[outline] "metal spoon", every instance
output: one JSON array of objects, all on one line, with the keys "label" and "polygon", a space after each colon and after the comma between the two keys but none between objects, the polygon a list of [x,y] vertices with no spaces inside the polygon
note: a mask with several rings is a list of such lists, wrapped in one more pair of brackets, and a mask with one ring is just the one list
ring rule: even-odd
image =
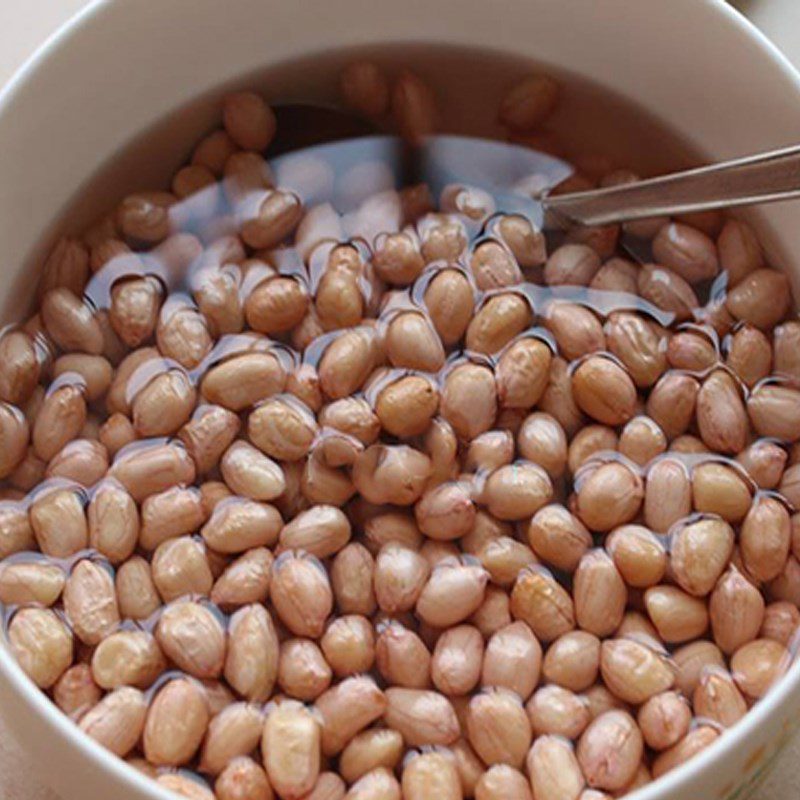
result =
[{"label": "metal spoon", "polygon": [[[383,165],[383,170],[375,169],[376,191],[387,188],[386,177],[392,175],[396,187],[424,180],[437,197],[447,186],[460,185],[480,189],[492,195],[499,211],[523,213],[541,226],[603,225],[654,217],[783,200],[800,197],[800,145],[609,188],[550,196],[547,191],[574,172],[570,164],[547,154],[514,144],[463,136],[437,135],[414,147],[392,136],[375,135],[375,126],[337,109],[298,104],[275,107],[281,139],[273,145],[273,151],[285,153],[272,162],[280,178],[281,166],[303,157],[321,160],[331,168],[333,178],[321,196],[302,198],[307,202],[331,202],[339,211],[347,211],[360,192],[353,193],[351,185],[341,188],[353,168],[367,164]],[[286,153],[299,145],[304,149]]]}]

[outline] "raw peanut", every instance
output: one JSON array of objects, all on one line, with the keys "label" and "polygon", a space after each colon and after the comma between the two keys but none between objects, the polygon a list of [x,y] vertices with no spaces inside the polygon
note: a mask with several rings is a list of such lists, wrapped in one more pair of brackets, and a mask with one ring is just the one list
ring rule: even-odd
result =
[{"label": "raw peanut", "polygon": [[509,609],[509,598],[505,591],[499,587],[488,585],[485,592],[484,600],[477,610],[468,618],[481,632],[486,638],[491,636],[512,621]]},{"label": "raw peanut", "polygon": [[684,370],[692,372],[703,372],[712,367],[718,362],[719,355],[715,346],[709,338],[699,333],[688,331],[682,331],[673,335],[669,340],[667,348],[667,357],[669,364],[673,369]]},{"label": "raw peanut", "polygon": [[193,295],[199,311],[203,316],[208,332],[213,336],[240,333],[244,325],[244,311],[239,291],[240,285],[238,268],[229,264],[227,267],[208,269],[197,275]]},{"label": "raw peanut", "polygon": [[585,785],[585,779],[571,744],[558,736],[544,735],[537,738],[526,757],[526,764],[534,797],[538,800],[578,800]]},{"label": "raw peanut", "polygon": [[244,150],[261,151],[267,148],[275,133],[276,123],[274,114],[259,94],[247,91],[241,91],[227,95],[223,100],[222,111],[224,128],[234,143]]},{"label": "raw peanut", "polygon": [[138,436],[142,438],[170,435],[176,433],[181,426],[188,421],[195,406],[196,394],[187,377],[182,371],[171,370],[155,377],[138,393],[132,405],[133,425]]},{"label": "raw peanut", "polygon": [[310,640],[302,639],[290,639],[281,643],[278,664],[277,681],[282,691],[291,697],[303,701],[313,701],[329,688],[332,680],[332,671],[318,646]]},{"label": "raw peanut", "polygon": [[439,800],[460,800],[463,796],[459,775],[451,754],[432,749],[413,756],[404,766],[402,774],[402,797],[406,800],[425,800],[433,796]]},{"label": "raw peanut", "polygon": [[390,542],[382,547],[375,561],[374,574],[374,589],[377,602],[382,611],[391,615],[411,610],[416,603],[429,578],[430,568],[427,562],[419,553],[396,542]]},{"label": "raw peanut", "polygon": [[800,507],[800,465],[800,461],[798,461],[787,468],[782,477],[779,487],[780,493],[791,503],[796,507]]},{"label": "raw peanut", "polygon": [[742,558],[748,573],[760,581],[768,581],[776,577],[782,572],[790,551],[792,533],[789,513],[783,503],[771,497],[757,497],[750,508],[742,523],[739,540]]},{"label": "raw peanut", "polygon": [[736,219],[729,219],[725,223],[717,239],[717,245],[720,263],[728,275],[728,286],[732,287],[741,282],[747,275],[764,266],[764,256],[759,242],[749,223]]},{"label": "raw peanut", "polygon": [[651,391],[646,404],[647,413],[662,429],[668,438],[672,439],[686,432],[694,417],[697,396],[699,391],[699,384],[696,379],[683,373],[669,371],[664,374]]},{"label": "raw peanut", "polygon": [[688,732],[692,718],[692,708],[682,695],[674,691],[667,691],[654,695],[640,706],[637,716],[637,721],[646,745],[655,750],[665,750],[678,742]]},{"label": "raw peanut", "polygon": [[337,677],[344,677],[355,674],[368,672],[372,667],[375,657],[375,638],[371,624],[365,617],[357,615],[349,615],[336,618],[328,626],[320,639],[320,644],[326,660]]},{"label": "raw peanut", "polygon": [[361,776],[357,781],[353,783],[345,796],[346,800],[400,800],[401,794],[400,784],[392,771],[383,767],[379,767]]},{"label": "raw peanut", "polygon": [[706,719],[712,720],[725,728],[732,726],[746,714],[748,708],[746,702],[729,673],[719,670],[710,670],[701,675],[700,682],[693,695],[692,702],[697,715]]},{"label": "raw peanut", "polygon": [[146,498],[141,507],[141,527],[139,535],[139,545],[146,550],[153,550],[169,539],[196,532],[206,520],[207,516],[203,506],[201,494],[196,489],[175,487]]},{"label": "raw peanut", "polygon": [[[150,374],[150,367],[159,365],[160,354],[157,349],[150,347],[141,347],[127,354],[119,363],[106,396],[106,409],[111,414],[119,413],[130,417],[132,399],[129,395],[129,384],[133,375],[142,367],[144,374]],[[156,362],[147,367],[148,362]]]},{"label": "raw peanut", "polygon": [[437,692],[393,687],[386,691],[387,706],[383,717],[389,727],[401,733],[407,745],[414,746],[433,744],[451,744],[459,735],[459,725],[451,705],[445,696]]},{"label": "raw peanut", "polygon": [[63,595],[63,603],[67,618],[76,636],[87,645],[95,645],[115,630],[120,620],[119,611],[112,576],[105,568],[85,558],[75,565],[64,586]]},{"label": "raw peanut", "polygon": [[616,312],[611,315],[605,327],[605,332],[609,351],[619,358],[633,380],[638,387],[651,387],[667,369],[666,348],[666,337],[664,331],[637,314],[626,312]]},{"label": "raw peanut", "polygon": [[356,492],[356,488],[350,474],[327,465],[313,452],[306,461],[300,477],[299,489],[303,499],[309,503],[343,506]]},{"label": "raw peanut", "polygon": [[434,132],[437,120],[436,98],[431,88],[418,76],[405,68],[395,80],[391,90],[391,114],[401,137],[413,143],[419,143],[427,136]]},{"label": "raw peanut", "polygon": [[747,412],[754,429],[758,434],[792,442],[800,438],[800,390],[775,384],[757,387],[747,400]]},{"label": "raw peanut", "polygon": [[470,487],[465,484],[454,482],[447,482],[425,492],[415,505],[415,518],[420,531],[431,538],[439,540],[449,540],[462,537],[471,531],[475,523],[476,511],[470,495]]},{"label": "raw peanut", "polygon": [[[304,211],[303,204],[298,196],[290,192],[275,190],[267,190],[258,204],[253,201],[249,204],[251,213],[240,226],[239,234],[246,245],[254,249],[270,249],[279,244],[294,231],[302,218]],[[285,307],[281,302],[277,307],[283,311]],[[248,323],[255,329],[259,330],[252,321]]]},{"label": "raw peanut", "polygon": [[281,515],[273,506],[243,498],[231,497],[218,503],[214,508],[210,518],[201,529],[201,535],[208,546],[221,553],[241,553],[254,547],[271,546],[277,541],[282,525]]},{"label": "raw peanut", "polygon": [[581,558],[592,543],[591,536],[580,520],[561,505],[553,504],[544,507],[535,513],[531,519],[527,532],[528,542],[537,557],[560,569],[570,572],[575,570]]},{"label": "raw peanut", "polygon": [[[37,456],[47,462],[59,453],[69,441],[78,437],[86,421],[86,404],[81,384],[63,384],[46,396],[32,428],[31,440]],[[12,462],[19,449],[19,441],[24,445],[27,438],[27,425],[22,418],[21,412],[16,411],[20,419],[13,428],[4,418],[2,427],[9,451],[4,460]],[[3,410],[7,415],[12,407],[4,406]]]},{"label": "raw peanut", "polygon": [[739,464],[743,466],[749,475],[761,489],[773,489],[777,487],[781,479],[788,459],[786,451],[776,443],[768,440],[757,440],[738,455],[736,459]]},{"label": "raw peanut", "polygon": [[290,549],[303,550],[321,559],[334,555],[344,547],[350,539],[351,531],[350,521],[344,513],[337,508],[326,505],[316,505],[297,515],[282,528],[279,540],[281,549]]},{"label": "raw peanut", "polygon": [[528,698],[538,682],[542,657],[542,649],[537,639],[525,623],[517,622],[505,626],[494,633],[487,643],[481,674],[481,685],[504,687],[514,692],[524,699]]},{"label": "raw peanut", "polygon": [[45,261],[36,294],[41,298],[47,291],[61,287],[67,288],[77,295],[82,293],[89,275],[88,264],[88,254],[84,245],[78,240],[72,237],[62,236],[56,243]]},{"label": "raw peanut", "polygon": [[269,613],[261,604],[253,604],[239,609],[230,620],[228,632],[228,642],[224,666],[224,675],[228,683],[242,696],[252,702],[265,702],[271,695],[278,673],[279,642]]},{"label": "raw peanut", "polygon": [[226,641],[225,633],[218,618],[205,606],[193,601],[179,601],[166,607],[160,617],[155,632],[156,638],[165,655],[175,663],[180,669],[197,678],[216,678],[221,674],[225,657]]},{"label": "raw peanut", "polygon": [[286,380],[285,372],[277,358],[269,353],[246,353],[231,358],[212,368],[205,375],[201,384],[201,393],[205,399],[232,411],[239,412],[283,390]]},{"label": "raw peanut", "polygon": [[787,276],[783,273],[770,269],[757,269],[746,276],[727,293],[726,302],[727,309],[733,317],[763,330],[768,330],[782,320],[788,310],[791,299],[791,290]]},{"label": "raw peanut", "polygon": [[[190,164],[177,171],[173,177],[171,184],[171,191],[178,199],[183,200],[215,185],[216,181],[214,174],[206,167],[201,165]],[[94,262],[95,251],[93,248],[92,256]]]},{"label": "raw peanut", "polygon": [[485,770],[485,766],[465,738],[459,738],[449,749],[454,761],[459,778],[463,794],[467,796],[474,796],[475,787],[480,777]]},{"label": "raw peanut", "polygon": [[298,460],[307,455],[318,432],[318,427],[313,415],[305,405],[287,396],[272,398],[258,405],[248,418],[248,437],[252,443],[267,455],[275,459],[290,461]]},{"label": "raw peanut", "polygon": [[192,369],[198,366],[212,349],[212,340],[205,319],[199,312],[188,306],[172,307],[168,300],[161,312],[156,331],[156,341],[159,349],[164,356],[177,362],[186,369]]},{"label": "raw peanut", "polygon": [[386,350],[389,362],[395,367],[412,369],[427,372],[436,372],[443,366],[445,357],[441,341],[435,330],[424,315],[414,312],[402,312],[391,319],[386,334]]},{"label": "raw peanut", "polygon": [[715,742],[719,735],[716,729],[707,725],[701,725],[690,730],[681,740],[658,756],[653,763],[653,775],[656,779],[694,757],[698,753]]},{"label": "raw peanut", "polygon": [[751,493],[748,485],[738,471],[726,465],[714,462],[706,462],[695,467],[692,476],[692,492],[694,508],[700,512],[715,514],[732,523],[737,523],[744,518],[751,504]]},{"label": "raw peanut", "polygon": [[70,630],[52,610],[37,608],[22,608],[12,617],[8,627],[8,642],[12,653],[24,671],[39,688],[46,689],[52,687],[72,662],[73,654],[73,639]]},{"label": "raw peanut", "polygon": [[[460,220],[444,215],[432,215],[424,221],[424,229],[420,231],[422,238],[420,250],[426,264],[441,261],[452,263],[458,261],[466,249],[467,241],[464,225]],[[471,190],[467,189],[461,189],[455,194],[452,203],[455,207],[453,211],[467,214],[476,218],[483,218],[486,207],[480,207],[480,203],[470,206]],[[482,196],[479,191],[474,197],[476,200]],[[448,190],[443,193],[443,201]]]},{"label": "raw peanut", "polygon": [[436,627],[449,627],[463,621],[479,607],[483,599],[488,576],[482,566],[447,560],[434,569],[418,598],[415,609],[418,617],[425,622]]},{"label": "raw peanut", "polygon": [[0,338],[0,388],[0,401],[19,406],[31,396],[39,381],[40,367],[34,341],[28,334],[21,330],[11,330]]},{"label": "raw peanut", "polygon": [[[67,443],[57,455],[52,458],[45,472],[45,478],[60,478],[72,481],[86,487],[93,486],[102,479],[108,468],[108,455],[104,446],[97,441],[87,438],[80,438]],[[86,428],[82,432],[86,437]]]},{"label": "raw peanut", "polygon": [[716,370],[705,380],[698,393],[696,409],[698,427],[703,440],[710,449],[725,453],[738,453],[745,448],[748,432],[748,424],[747,415],[736,384],[729,374],[721,370]]},{"label": "raw peanut", "polygon": [[53,698],[57,706],[71,719],[76,722],[90,709],[100,701],[103,695],[102,691],[93,680],[91,670],[88,664],[79,663],[71,667],[64,672],[53,687]]},{"label": "raw peanut", "polygon": [[535,736],[548,735],[558,735],[570,740],[577,739],[591,720],[588,702],[571,691],[554,684],[539,688],[527,703],[526,708]]},{"label": "raw peanut", "polygon": [[475,688],[481,676],[481,670],[484,654],[483,637],[475,627],[468,625],[459,625],[445,631],[438,639],[432,655],[431,668],[431,676],[435,687],[444,694],[450,696],[467,694]]},{"label": "raw peanut", "polygon": [[573,599],[577,625],[582,629],[601,637],[610,635],[621,622],[627,600],[627,589],[623,580],[613,561],[605,551],[598,549],[593,549],[584,554],[573,576]]},{"label": "raw peanut", "polygon": [[77,493],[68,489],[57,489],[37,497],[31,506],[30,515],[30,523],[40,550],[46,555],[56,558],[66,558],[86,548],[89,540],[89,534],[81,500]]},{"label": "raw peanut", "polygon": [[400,510],[391,510],[384,512],[380,512],[367,519],[364,524],[365,541],[367,545],[374,553],[378,552],[383,545],[394,542],[415,550],[420,548],[423,538],[421,533],[417,527],[413,516]]},{"label": "raw peanut", "polygon": [[759,633],[759,637],[775,640],[786,646],[793,640],[800,622],[800,612],[797,607],[786,601],[777,601],[767,605]]},{"label": "raw peanut", "polygon": [[733,550],[734,542],[734,532],[724,520],[709,518],[695,521],[681,527],[673,535],[671,543],[670,562],[672,573],[678,585],[690,594],[701,597],[706,595],[712,590],[728,564]]},{"label": "raw peanut", "polygon": [[731,674],[739,689],[749,698],[756,699],[762,698],[769,688],[782,676],[789,666],[790,656],[785,647],[778,642],[768,639],[756,639],[743,645],[732,654],[730,661]]},{"label": "raw peanut", "polygon": [[605,424],[616,426],[626,422],[633,416],[636,400],[636,388],[625,370],[609,359],[599,356],[589,356],[572,375],[572,394],[579,408],[591,417]]},{"label": "raw peanut", "polygon": [[363,60],[352,62],[345,67],[340,76],[339,83],[340,92],[346,105],[358,113],[368,117],[379,117],[387,112],[389,101],[389,88],[387,79],[380,67],[369,61]]},{"label": "raw peanut", "polygon": [[234,493],[247,497],[253,500],[265,501],[274,500],[282,494],[286,487],[284,475],[280,466],[251,445],[242,441],[234,442],[227,450],[220,461],[220,469],[224,480]]},{"label": "raw peanut", "polygon": [[[371,678],[364,676],[358,676],[345,679],[326,691],[317,698],[315,707],[322,717],[322,753],[327,756],[333,756],[341,752],[347,743],[357,734],[383,715],[387,709],[388,697],[377,686]],[[396,725],[389,725],[398,730],[403,733]]]},{"label": "raw peanut", "polygon": [[[378,276],[387,283],[400,286],[412,283],[421,273],[425,265],[425,260],[421,254],[418,242],[409,233],[401,232],[389,234],[382,238],[377,246],[373,259],[373,265]],[[472,309],[471,303],[469,309],[470,313]]]},{"label": "raw peanut", "polygon": [[554,79],[546,75],[532,75],[515,84],[502,98],[498,114],[499,122],[517,131],[527,131],[537,128],[555,109],[558,103],[561,88]]},{"label": "raw peanut", "polygon": [[667,555],[663,544],[649,529],[638,525],[625,525],[614,530],[605,542],[605,547],[626,584],[635,588],[645,588],[657,584],[663,577],[667,564]]},{"label": "raw peanut", "polygon": [[504,293],[491,296],[473,317],[467,329],[465,341],[467,349],[480,353],[491,354],[496,353],[530,325],[532,316],[529,303],[521,296],[515,293]]},{"label": "raw peanut", "polygon": [[[496,367],[497,397],[503,407],[511,409],[528,409],[542,399],[543,404],[548,387],[548,379],[552,380],[551,368],[552,356],[550,349],[544,342],[534,337],[525,337],[515,342],[503,352]],[[551,410],[543,406],[543,410]],[[563,419],[558,420],[564,425]]]},{"label": "raw peanut", "polygon": [[7,563],[0,565],[0,602],[7,606],[36,604],[46,607],[52,606],[60,597],[66,580],[63,570],[58,565],[34,561],[28,562]]},{"label": "raw peanut", "polygon": [[532,733],[530,723],[520,700],[514,693],[498,687],[476,695],[470,700],[467,718],[467,731],[470,743],[483,762],[490,766],[496,763],[507,763],[518,768],[521,767],[531,743]]},{"label": "raw peanut", "polygon": [[398,765],[404,751],[404,743],[401,735],[397,731],[387,728],[371,728],[356,735],[348,744],[342,752],[339,759],[339,769],[342,775],[348,783],[353,783],[373,770],[381,769],[392,770]]},{"label": "raw peanut", "polygon": [[577,751],[577,758],[587,782],[591,787],[612,791],[620,790],[630,783],[636,773],[643,754],[643,742],[642,735],[633,718],[626,712],[618,710],[611,710],[599,716],[592,721],[578,742]]},{"label": "raw peanut", "polygon": [[353,467],[352,478],[355,487],[367,501],[378,504],[387,503],[398,505],[411,505],[421,496],[432,469],[431,461],[426,455],[406,445],[393,445],[375,444],[366,449],[357,459]]},{"label": "raw peanut", "polygon": [[152,278],[144,277],[118,282],[111,290],[111,305],[109,311],[109,319],[112,329],[127,346],[133,348],[138,347],[153,336],[157,323],[162,296],[160,285]]},{"label": "raw peanut", "polygon": [[125,619],[144,620],[151,616],[162,603],[152,580],[150,565],[142,558],[138,556],[133,556],[120,565],[117,571],[115,585],[121,617]]},{"label": "raw peanut", "polygon": [[646,641],[650,639],[657,643],[659,638],[657,630],[644,613],[634,610],[625,611],[622,621],[614,633],[615,638],[625,638],[642,639]]},{"label": "raw peanut", "polygon": [[700,305],[698,300],[691,286],[679,275],[671,270],[656,264],[645,264],[640,269],[638,275],[638,286],[639,294],[645,299],[664,311],[671,313],[676,321],[683,321],[691,318],[693,310]]},{"label": "raw peanut", "polygon": [[612,693],[625,702],[638,705],[651,697],[672,687],[676,676],[665,654],[660,653],[646,644],[632,639],[608,639],[602,642],[600,660],[600,670],[606,686]]},{"label": "raw peanut", "polygon": [[262,282],[249,295],[245,303],[245,311],[247,323],[253,330],[269,335],[286,332],[300,324],[308,309],[310,301],[307,292],[299,282],[289,277],[273,277]]},{"label": "raw peanut", "polygon": [[74,351],[97,355],[103,352],[104,347],[103,334],[99,323],[90,306],[67,288],[57,288],[47,292],[42,301],[41,310],[42,322],[48,334],[61,349],[67,352]]},{"label": "raw peanut", "polygon": [[769,375],[772,365],[772,348],[769,340],[765,334],[756,328],[745,325],[737,330],[731,337],[726,360],[727,366],[734,371],[741,381],[751,388],[761,380]]},{"label": "raw peanut", "polygon": [[32,448],[28,448],[26,453],[22,460],[11,473],[8,477],[8,482],[13,489],[19,491],[20,493],[31,490],[45,479],[47,471],[47,465],[35,455]]},{"label": "raw peanut", "polygon": [[412,689],[427,689],[430,685],[430,668],[431,656],[425,644],[419,636],[394,619],[379,624],[375,655],[378,672],[391,685]]},{"label": "raw peanut", "polygon": [[561,246],[552,253],[545,264],[543,273],[545,283],[550,286],[565,285],[587,286],[600,268],[600,258],[592,248],[584,244],[576,243],[569,243]]},{"label": "raw peanut", "polygon": [[385,430],[390,434],[403,438],[420,435],[426,430],[438,408],[439,398],[435,385],[422,376],[410,375],[389,384],[379,393],[375,405],[375,412]]},{"label": "raw peanut", "polygon": [[156,494],[176,485],[185,485],[193,483],[196,473],[194,464],[184,448],[173,444],[152,444],[121,453],[115,460],[108,474],[120,482],[137,502],[141,502],[151,495]]},{"label": "raw peanut", "polygon": [[560,354],[565,358],[571,360],[577,359],[594,352],[606,350],[606,340],[602,325],[594,313],[587,308],[577,304],[558,301],[547,307],[545,323],[555,338]]},{"label": "raw peanut", "polygon": [[333,560],[330,571],[332,588],[338,609],[343,613],[361,613],[369,616],[374,611],[376,604],[376,597],[373,587],[373,577],[375,566],[372,556],[366,548],[359,543],[352,542],[339,551]]},{"label": "raw peanut", "polygon": [[518,264],[510,250],[498,241],[491,240],[479,244],[473,251],[470,257],[469,266],[478,289],[485,291],[516,285],[522,282],[522,274]]},{"label": "raw peanut", "polygon": [[637,286],[638,266],[620,257],[613,257],[602,265],[590,282],[589,287],[594,289],[637,295]]},{"label": "raw peanut", "polygon": [[321,772],[315,784],[313,789],[310,793],[303,795],[303,800],[343,800],[346,795],[346,785],[339,775],[330,771],[325,772]]},{"label": "raw peanut", "polygon": [[475,800],[502,800],[513,797],[517,800],[533,800],[529,784],[522,772],[504,764],[495,764],[483,773],[475,787]]},{"label": "raw peanut", "polygon": [[572,631],[564,634],[555,640],[547,650],[542,665],[542,674],[547,681],[575,692],[583,691],[593,684],[598,674],[600,655],[600,642],[594,635],[583,631]]},{"label": "raw peanut", "polygon": [[594,468],[588,475],[582,475],[577,488],[577,514],[581,520],[591,531],[608,531],[633,519],[641,507],[644,491],[641,478],[629,468],[621,463],[610,462]]},{"label": "raw peanut", "polygon": [[200,745],[209,723],[209,710],[204,692],[197,684],[187,679],[177,679],[169,682],[156,694],[149,707],[143,733],[143,750],[148,761],[153,764],[177,766],[189,762]]},{"label": "raw peanut", "polygon": [[774,328],[773,334],[774,362],[774,372],[785,375],[795,379],[800,379],[800,321],[790,320]]},{"label": "raw peanut", "polygon": [[213,584],[213,577],[203,543],[191,537],[183,536],[162,542],[156,549],[152,556],[151,567],[153,581],[162,599],[166,603],[187,595],[207,596],[210,592]]},{"label": "raw peanut", "polygon": [[363,326],[342,332],[326,347],[319,365],[319,375],[320,385],[325,394],[333,400],[341,399],[353,394],[364,384],[375,366],[377,355],[376,342],[372,330]]},{"label": "raw peanut", "polygon": [[315,557],[286,550],[274,562],[270,583],[270,598],[275,609],[282,622],[296,635],[318,638],[324,630],[325,622],[332,609],[333,601],[332,591],[326,570]]},{"label": "raw peanut", "polygon": [[429,284],[425,292],[424,301],[430,319],[443,344],[449,346],[461,340],[473,315],[474,300],[472,287],[464,274],[456,269],[447,269],[439,272]]},{"label": "raw peanut", "polygon": [[224,130],[220,129],[213,132],[201,140],[195,148],[192,155],[191,163],[201,165],[209,169],[215,176],[221,177],[224,166],[229,156],[236,151],[236,146],[230,137]]},{"label": "raw peanut", "polygon": [[708,627],[708,612],[704,602],[675,587],[661,584],[647,589],[644,596],[644,602],[648,615],[655,626],[662,640],[668,643],[681,643],[700,637]]},{"label": "raw peanut", "polygon": [[97,704],[82,716],[78,724],[82,731],[119,757],[124,757],[136,746],[144,729],[147,712],[147,701],[142,692],[132,687],[121,687],[104,696]]},{"label": "raw peanut", "polygon": [[246,756],[239,756],[230,763],[217,778],[214,785],[214,791],[218,800],[273,800],[274,795],[268,779],[265,770],[252,759]]},{"label": "raw peanut", "polygon": [[122,630],[111,634],[101,641],[92,654],[91,665],[92,676],[97,685],[106,690],[112,690],[125,685],[135,686],[140,689],[148,689],[166,669],[166,662],[158,644],[152,635],[146,631],[132,630]]},{"label": "raw peanut", "polygon": [[672,654],[672,659],[677,671],[676,676],[676,688],[686,697],[690,697],[699,684],[700,678],[704,671],[714,667],[725,669],[725,659],[720,649],[712,642],[705,640],[697,640],[676,649]]},{"label": "raw peanut", "polygon": [[503,520],[520,520],[530,517],[553,499],[553,487],[549,476],[538,464],[522,461],[501,467],[490,475],[483,492],[483,498],[490,513],[497,518]]},{"label": "raw peanut", "polygon": [[[553,480],[563,475],[567,462],[567,440],[565,432],[558,421],[549,414],[538,412],[526,417],[517,435],[517,446],[522,457],[543,467]],[[470,447],[470,453],[477,447],[475,439]],[[486,464],[490,468],[496,468],[504,464]],[[498,431],[498,438],[504,433]],[[510,463],[510,459],[502,463]]]},{"label": "raw peanut", "polygon": [[204,782],[183,772],[166,772],[155,777],[156,783],[173,793],[191,800],[211,800],[215,797],[214,793],[210,790]]},{"label": "raw peanut", "polygon": [[669,448],[671,452],[692,455],[708,454],[709,450],[699,437],[689,434],[682,434],[673,440]]},{"label": "raw peanut", "polygon": [[487,571],[493,583],[503,586],[511,586],[522,569],[538,563],[537,559],[530,548],[517,540],[507,536],[503,536],[487,541],[475,555]]},{"label": "raw peanut", "polygon": [[692,284],[714,279],[720,269],[715,243],[711,238],[701,231],[679,222],[670,222],[659,230],[652,242],[653,256],[657,262],[673,270],[685,280]]},{"label": "raw peanut", "polygon": [[126,196],[119,205],[116,212],[116,225],[124,239],[131,244],[150,246],[160,243],[169,236],[171,229],[169,208],[177,199],[169,192],[140,192]]},{"label": "raw peanut", "polygon": [[[0,476],[7,477],[24,461],[27,452],[29,435],[29,424],[20,410],[13,406],[3,403],[0,408]],[[64,439],[63,434],[41,428],[38,436],[39,446],[34,442],[34,449],[41,459],[40,447],[44,448],[46,457],[55,455],[68,440],[78,433],[77,426],[71,425],[68,431],[71,435]],[[52,421],[61,416],[51,405],[47,413]],[[38,416],[33,428],[35,432],[39,426]],[[75,422],[81,422],[81,428],[84,423],[78,418]]]},{"label": "raw peanut", "polygon": [[178,432],[178,436],[193,459],[199,473],[206,474],[215,467],[238,433],[240,425],[239,418],[231,411],[218,405],[200,405],[191,418]]},{"label": "raw peanut", "polygon": [[542,394],[537,400],[540,410],[550,414],[557,419],[569,436],[574,435],[584,422],[584,418],[580,409],[576,404],[572,394],[571,377],[567,363],[561,358],[548,359],[549,369],[548,382]]},{"label": "raw peanut", "polygon": [[[114,369],[107,359],[100,355],[93,355],[81,353],[69,353],[58,358],[53,365],[53,374],[55,378],[67,373],[75,373],[83,378],[85,395],[88,401],[93,402],[103,397],[111,384]],[[1,348],[7,337],[0,341]]]},{"label": "raw peanut", "polygon": [[575,625],[574,607],[572,597],[546,571],[535,568],[523,570],[517,579],[512,590],[510,608],[513,617],[527,623],[539,640],[550,641],[573,629]]}]

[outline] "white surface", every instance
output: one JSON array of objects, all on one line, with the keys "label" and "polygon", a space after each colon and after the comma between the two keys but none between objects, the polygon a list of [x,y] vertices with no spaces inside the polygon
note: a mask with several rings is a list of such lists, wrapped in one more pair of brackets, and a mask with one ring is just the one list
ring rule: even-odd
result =
[{"label": "white surface", "polygon": [[[4,81],[21,60],[62,21],[84,4],[83,0],[0,0],[0,82]],[[55,796],[43,789],[37,782],[37,767],[26,760],[26,756],[16,748],[2,732],[2,720],[0,720],[0,796],[5,800],[52,800]],[[760,25],[781,44],[788,53],[800,63],[800,40],[791,39],[793,32],[800,38],[800,8],[796,0],[751,0],[741,3]],[[782,757],[782,766],[756,796],[761,800],[786,800],[800,796],[800,784],[792,764],[800,755],[800,743],[796,745]],[[651,8],[663,10],[665,0],[648,0],[638,6],[639,10]],[[570,2],[598,3],[602,0],[570,0]],[[165,6],[169,6],[169,0],[162,0]]]}]

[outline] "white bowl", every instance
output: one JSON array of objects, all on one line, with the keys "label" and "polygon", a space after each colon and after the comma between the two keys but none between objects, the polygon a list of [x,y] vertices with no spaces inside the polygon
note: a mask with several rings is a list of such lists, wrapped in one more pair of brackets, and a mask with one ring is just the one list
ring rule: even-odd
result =
[{"label": "white bowl", "polygon": [[[46,231],[59,219],[79,186],[124,144],[188,100],[275,63],[333,48],[388,41],[441,43],[491,48],[563,67],[613,89],[667,121],[702,152],[721,158],[796,142],[800,124],[800,76],[764,37],[720,0],[672,0],[668,3],[637,0],[494,0],[490,3],[456,0],[169,0],[157,3],[109,0],[95,3],[50,39],[16,76],[0,98],[0,292],[0,315],[8,320],[31,295],[30,267]],[[38,767],[39,774],[67,800],[106,797],[122,800],[166,799],[169,794],[84,736],[25,676],[4,647],[0,645],[0,707],[7,723]],[[636,800],[743,797],[771,763],[800,721],[800,663],[795,664],[787,677],[734,728],[696,759],[632,796]],[[800,290],[800,267],[784,256],[800,250],[796,203],[760,211],[772,262],[791,270],[795,287]],[[189,142],[209,125],[210,110],[200,105],[186,119],[179,141]]]}]

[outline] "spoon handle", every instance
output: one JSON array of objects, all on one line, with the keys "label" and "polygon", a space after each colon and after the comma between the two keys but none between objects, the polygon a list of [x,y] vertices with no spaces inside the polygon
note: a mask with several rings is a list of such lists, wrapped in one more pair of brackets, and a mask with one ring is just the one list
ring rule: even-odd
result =
[{"label": "spoon handle", "polygon": [[604,225],[652,217],[770,202],[800,197],[800,144],[790,147],[614,187],[547,197],[544,202],[547,210],[574,223],[589,225]]}]

